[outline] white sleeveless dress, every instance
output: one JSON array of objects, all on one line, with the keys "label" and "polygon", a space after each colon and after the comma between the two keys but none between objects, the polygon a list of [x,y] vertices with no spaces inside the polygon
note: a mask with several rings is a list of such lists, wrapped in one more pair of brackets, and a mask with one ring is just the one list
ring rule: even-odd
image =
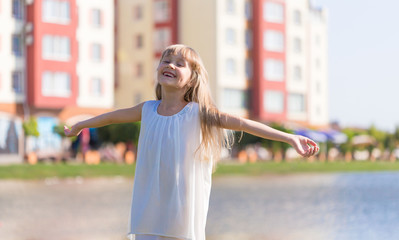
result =
[{"label": "white sleeveless dress", "polygon": [[[170,116],[159,115],[156,111],[161,101],[147,101],[143,106],[137,160],[135,174],[131,213],[130,230],[129,237],[137,235],[137,239],[166,239],[205,240],[205,229],[211,186],[212,162],[199,159],[195,153],[200,143],[200,129],[199,108],[197,103],[190,102],[177,114]],[[156,235],[151,238],[145,238],[147,235]]]}]

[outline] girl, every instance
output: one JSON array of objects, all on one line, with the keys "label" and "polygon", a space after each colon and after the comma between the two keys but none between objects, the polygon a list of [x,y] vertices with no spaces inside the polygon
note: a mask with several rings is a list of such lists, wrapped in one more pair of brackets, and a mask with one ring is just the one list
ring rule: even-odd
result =
[{"label": "girl", "polygon": [[135,236],[136,240],[205,240],[205,228],[211,185],[211,177],[213,165],[217,159],[223,146],[229,145],[231,139],[224,133],[224,129],[247,132],[254,135],[273,140],[289,143],[300,154],[305,157],[313,156],[319,149],[316,143],[306,137],[284,133],[257,122],[220,112],[212,102],[208,85],[208,76],[200,57],[193,49],[183,45],[172,45],[165,49],[161,57],[157,72],[156,101],[147,101],[131,108],[117,110],[75,124],[71,129],[65,128],[65,136],[76,136],[85,128],[101,127],[109,124],[142,121],[138,147],[138,152],[131,211],[130,236]]}]

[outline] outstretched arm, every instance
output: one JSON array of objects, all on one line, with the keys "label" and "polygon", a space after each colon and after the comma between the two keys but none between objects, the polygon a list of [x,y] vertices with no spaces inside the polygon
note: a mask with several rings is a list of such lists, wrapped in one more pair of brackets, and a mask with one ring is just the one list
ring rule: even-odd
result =
[{"label": "outstretched arm", "polygon": [[221,123],[223,128],[229,129],[237,131],[243,131],[251,134],[256,136],[272,140],[284,142],[290,144],[298,153],[304,157],[308,157],[313,155],[319,151],[319,148],[315,142],[308,138],[299,135],[295,135],[287,133],[271,128],[264,124],[258,122],[224,113],[221,113]]},{"label": "outstretched arm", "polygon": [[144,103],[139,104],[130,108],[121,109],[106,113],[97,116],[77,123],[70,129],[64,125],[64,132],[67,137],[77,136],[84,128],[95,128],[104,126],[117,123],[121,123],[136,122],[141,120],[142,107]]}]

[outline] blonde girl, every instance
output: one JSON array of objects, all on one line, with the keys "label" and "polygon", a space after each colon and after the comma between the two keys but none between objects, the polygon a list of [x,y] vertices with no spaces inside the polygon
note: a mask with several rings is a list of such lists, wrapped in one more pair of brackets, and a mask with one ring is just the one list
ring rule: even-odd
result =
[{"label": "blonde girl", "polygon": [[284,133],[257,122],[221,112],[213,104],[208,86],[208,76],[200,57],[192,48],[182,45],[171,45],[163,51],[157,71],[156,100],[144,102],[133,107],[114,111],[75,124],[71,129],[65,128],[65,135],[70,136],[77,136],[83,128],[101,127],[109,124],[141,121],[141,126],[132,202],[129,237],[135,236],[136,240],[205,240],[205,229],[211,185],[211,177],[213,164],[217,159],[222,147],[230,144],[230,140],[223,129],[242,131],[264,138],[289,143],[301,156],[308,157],[314,155],[319,149],[315,142],[305,137]]}]

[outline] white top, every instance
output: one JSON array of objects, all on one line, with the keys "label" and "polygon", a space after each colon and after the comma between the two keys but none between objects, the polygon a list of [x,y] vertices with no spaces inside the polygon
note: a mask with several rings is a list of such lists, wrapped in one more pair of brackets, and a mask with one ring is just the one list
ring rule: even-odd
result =
[{"label": "white top", "polygon": [[190,102],[177,114],[170,116],[159,115],[157,111],[160,101],[149,101],[144,103],[142,110],[142,115],[133,193],[130,228],[130,234],[148,234],[192,240],[205,240],[205,229],[211,186],[212,162],[198,159],[195,152],[200,144],[200,127],[199,108],[197,103]]}]

